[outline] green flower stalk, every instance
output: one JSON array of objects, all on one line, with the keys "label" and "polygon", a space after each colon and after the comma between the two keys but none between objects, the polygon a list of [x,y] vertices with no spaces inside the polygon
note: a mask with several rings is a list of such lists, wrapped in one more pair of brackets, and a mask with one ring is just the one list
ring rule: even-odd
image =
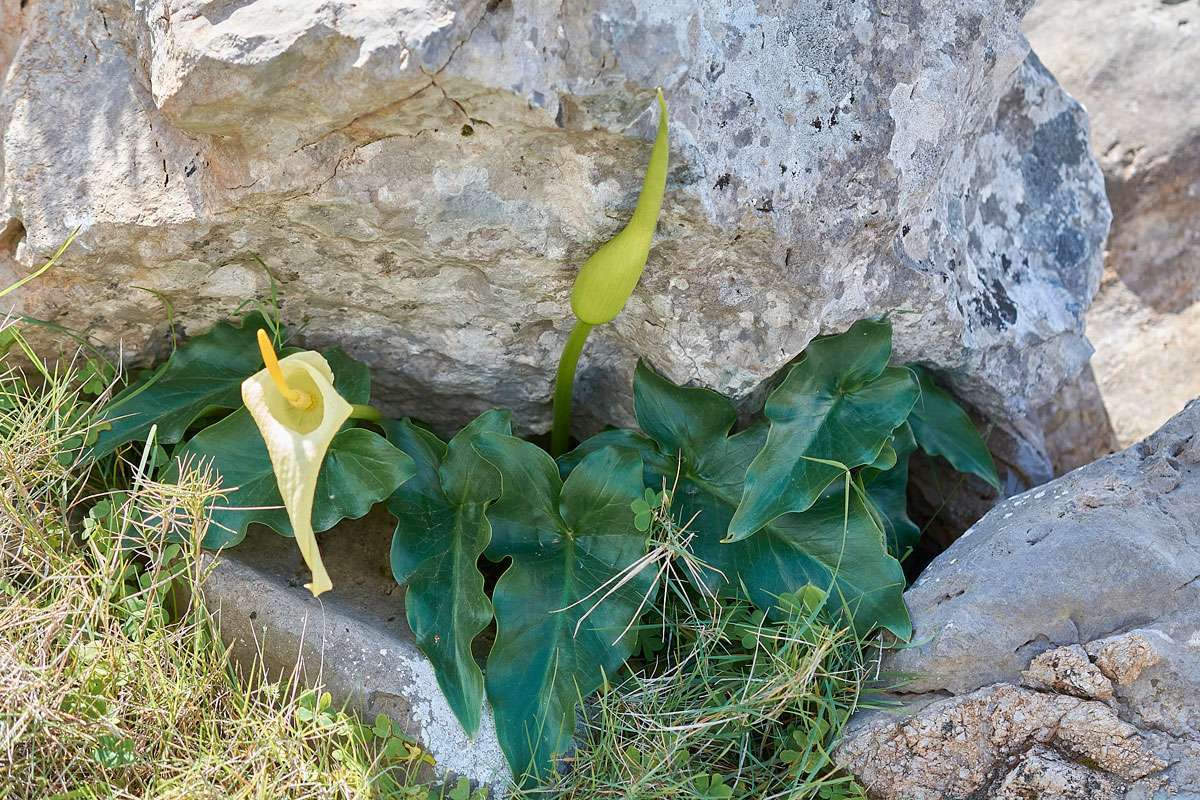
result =
[{"label": "green flower stalk", "polygon": [[668,162],[668,114],[664,97],[660,88],[656,94],[660,112],[657,133],[636,208],[628,224],[590,256],[579,272],[571,296],[571,306],[577,322],[564,347],[556,377],[551,445],[551,454],[557,456],[564,452],[569,440],[572,392],[577,363],[587,337],[594,326],[610,322],[625,306],[645,267],[664,196]]}]

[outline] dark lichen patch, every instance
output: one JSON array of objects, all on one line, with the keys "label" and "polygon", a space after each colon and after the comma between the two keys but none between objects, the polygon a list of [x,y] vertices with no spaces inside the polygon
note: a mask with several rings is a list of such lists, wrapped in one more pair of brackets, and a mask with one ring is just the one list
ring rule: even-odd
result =
[{"label": "dark lichen patch", "polygon": [[1070,167],[1080,165],[1087,156],[1088,146],[1083,130],[1071,110],[1065,110],[1035,129],[1033,137],[1033,149],[1045,160]]},{"label": "dark lichen patch", "polygon": [[1055,240],[1054,255],[1057,262],[1064,267],[1074,267],[1082,262],[1089,252],[1089,247],[1081,231],[1074,228],[1060,230]]},{"label": "dark lichen patch", "polygon": [[725,189],[730,185],[732,178],[731,173],[723,173],[718,179],[714,185],[714,189]]},{"label": "dark lichen patch", "polygon": [[1018,311],[1003,284],[998,278],[994,278],[984,288],[978,296],[972,298],[971,303],[977,316],[983,324],[999,331],[1004,331],[1013,325],[1017,319]]},{"label": "dark lichen patch", "polygon": [[1021,160],[1022,177],[1035,196],[1049,197],[1058,190],[1062,183],[1062,173],[1079,166],[1087,155],[1087,144],[1077,120],[1070,111],[1064,111],[1035,128],[1029,150]]}]

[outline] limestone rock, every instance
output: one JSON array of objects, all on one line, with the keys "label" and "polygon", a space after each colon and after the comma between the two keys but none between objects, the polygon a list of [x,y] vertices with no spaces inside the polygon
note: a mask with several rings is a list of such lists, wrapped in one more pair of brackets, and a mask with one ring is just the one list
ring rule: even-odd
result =
[{"label": "limestone rock", "polygon": [[1008,800],[1012,798],[1200,798],[1200,584],[1200,401],[1193,402],[1155,434],[1134,446],[999,504],[930,565],[906,595],[918,645],[889,655],[882,669],[912,675],[897,699],[904,704],[898,717],[875,712],[856,716],[837,757],[866,784],[876,800]]},{"label": "limestone rock", "polygon": [[310,578],[293,540],[253,525],[246,540],[231,550],[206,555],[204,591],[207,608],[215,614],[221,635],[237,664],[252,677],[275,681],[297,680],[308,687],[317,684],[367,721],[385,713],[437,761],[431,778],[454,774],[495,790],[493,797],[505,797],[512,778],[497,738],[492,711],[485,705],[480,730],[470,738],[454,716],[439,687],[431,663],[419,652],[406,621],[402,588],[395,584],[385,558],[395,521],[385,513],[346,523],[321,536],[322,557],[337,589],[315,600],[302,584]]},{"label": "limestone rock", "polygon": [[[1194,796],[1200,793],[1200,731],[1195,726],[1195,712],[1186,720],[1170,720],[1170,713],[1193,705],[1200,683],[1200,646],[1178,643],[1158,631],[1135,631],[1080,646],[1062,647],[1035,657],[1025,675],[1025,687],[1001,682],[958,696],[900,696],[906,705],[899,715],[876,712],[856,716],[835,758],[865,785],[872,800],[1014,800],[1021,798],[1076,800]],[[1148,671],[1161,668],[1160,674],[1150,678]]]},{"label": "limestone rock", "polygon": [[1086,106],[1092,119],[1092,145],[1103,169],[1114,216],[1102,291],[1088,316],[1088,333],[1098,352],[1092,364],[1122,446],[1143,438],[1200,393],[1200,374],[1192,368],[1200,355],[1200,228],[1200,119],[1194,111],[1200,104],[1200,82],[1189,78],[1200,71],[1200,3],[1157,0],[1112,0],[1103,4],[1078,0],[1039,3],[1028,15],[1024,27],[1041,59],[1061,83]]},{"label": "limestone rock", "polygon": [[1178,311],[1160,312],[1142,299],[1117,275],[1110,270],[1105,273],[1101,291],[1088,314],[1088,336],[1098,349],[1091,363],[1119,445],[1127,446],[1145,437],[1177,412],[1191,399],[1200,395],[1200,371],[1193,368],[1200,360],[1200,301]]},{"label": "limestone rock", "polygon": [[1048,478],[1051,460],[1034,414],[1090,355],[1081,320],[1096,288],[1109,213],[1099,172],[1088,151],[1086,116],[1030,53],[1018,24],[1030,1],[729,3],[706,0],[596,0],[572,5],[477,0],[355,3],[348,0],[139,0],[135,2],[43,0],[23,8],[4,36],[21,36],[0,97],[0,227],[7,231],[0,281],[26,271],[80,224],[80,243],[50,276],[18,295],[19,308],[140,356],[166,348],[168,301],[182,327],[194,332],[271,291],[271,279],[250,254],[259,254],[274,273],[286,319],[315,347],[337,342],[376,367],[379,399],[390,413],[415,413],[446,429],[493,405],[510,406],[526,431],[547,427],[552,366],[569,327],[567,296],[578,264],[623,223],[635,200],[654,121],[652,90],[662,84],[671,107],[672,157],[667,200],[647,273],[624,315],[595,335],[580,376],[581,428],[629,419],[631,370],[639,354],[670,375],[746,399],[820,333],[841,330],[858,318],[896,311],[896,355],[933,366],[968,403],[1014,439],[1012,486]]},{"label": "limestone rock", "polygon": [[939,556],[905,594],[920,646],[896,652],[887,668],[917,675],[909,690],[965,692],[999,681],[1015,681],[1033,656],[1062,645],[1083,644],[1133,629],[1156,629],[1178,642],[1188,642],[1200,632],[1200,539],[1195,522],[1200,516],[1200,402],[1194,402],[1151,437],[1134,446],[1001,503]]},{"label": "limestone rock", "polygon": [[1093,120],[1093,150],[1099,154],[1114,215],[1107,262],[1125,284],[1156,310],[1179,311],[1200,299],[1200,231],[1194,222],[1200,215],[1200,121],[1195,112],[1200,93],[1197,81],[1186,78],[1200,69],[1200,5],[1163,0],[1113,0],[1102,5],[1084,0],[1062,0],[1038,4],[1030,13],[1025,28],[1039,55],[1061,82],[1086,105]]},{"label": "limestone rock", "polygon": [[[912,716],[898,721],[880,713],[853,728],[835,754],[840,764],[857,777],[874,800],[942,800],[1013,797],[1021,784],[1060,783],[1064,797],[1121,798],[1127,786],[1168,766],[1154,754],[1139,732],[1104,704],[1061,695],[1047,694],[1001,683],[964,696],[936,701]],[[1092,788],[1094,795],[1068,794],[1068,786],[1081,783]],[[1028,752],[1036,755],[1034,763],[1021,760]]]},{"label": "limestone rock", "polygon": [[1086,766],[1069,761],[1054,752],[1040,746],[1036,746],[1018,759],[1018,765],[1006,775],[995,796],[997,800],[1028,800],[1033,797],[1042,800],[1102,800],[1106,798],[1119,798],[1123,796],[1121,783]]},{"label": "limestone rock", "polygon": [[1099,666],[1091,662],[1087,652],[1079,645],[1069,645],[1035,656],[1027,669],[1021,673],[1023,683],[1032,688],[1072,695],[1086,699],[1109,700],[1114,696],[1112,683]]}]

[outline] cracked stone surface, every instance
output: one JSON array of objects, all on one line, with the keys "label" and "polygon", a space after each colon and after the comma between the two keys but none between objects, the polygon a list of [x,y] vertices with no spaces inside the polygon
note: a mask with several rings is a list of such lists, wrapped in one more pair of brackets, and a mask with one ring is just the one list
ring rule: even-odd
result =
[{"label": "cracked stone surface", "polygon": [[1085,649],[1079,645],[1069,645],[1035,656],[1027,669],[1021,673],[1023,683],[1032,688],[1093,699],[1108,700],[1113,697],[1113,688],[1111,680],[1099,666],[1091,662]]},{"label": "cracked stone surface", "polygon": [[887,668],[918,674],[910,690],[965,692],[999,681],[1016,681],[1034,656],[1063,645],[1080,645],[1136,628],[1154,628],[1180,642],[1200,641],[1200,485],[1200,401],[1194,401],[1153,435],[1130,447],[1000,503],[932,562],[906,594],[919,646],[893,653]]},{"label": "cracked stone surface", "polygon": [[[872,800],[1110,800],[1200,796],[1200,713],[1193,702],[1200,685],[1200,641],[1180,644],[1159,631],[1133,631],[1090,644],[1086,650],[1078,645],[1058,648],[1034,658],[1023,684],[998,683],[957,696],[901,696],[901,711],[857,714],[835,757],[865,785]],[[1192,708],[1188,721],[1173,727],[1145,715],[1148,709],[1176,708],[1181,703]],[[1112,682],[1099,672],[1101,660],[1112,675]],[[1148,686],[1158,686],[1152,699],[1145,695]],[[1148,669],[1164,670],[1154,678],[1145,673]],[[1088,653],[1105,653],[1093,664]],[[1081,672],[1101,679],[1080,681]],[[1163,686],[1168,671],[1176,680]]]},{"label": "cracked stone surface", "polygon": [[[377,396],[390,413],[421,415],[444,431],[494,404],[512,408],[525,431],[548,427],[551,369],[569,328],[567,296],[578,265],[633,209],[654,123],[653,87],[662,84],[671,107],[672,151],[667,201],[646,276],[623,316],[594,335],[582,366],[580,431],[629,419],[631,370],[639,354],[675,379],[707,385],[747,401],[818,333],[842,330],[858,318],[895,311],[897,356],[931,365],[995,430],[1012,489],[1049,478],[1052,459],[1039,413],[1088,361],[1082,319],[1097,287],[1109,212],[1083,112],[1032,55],[1019,26],[1030,0],[730,3],[713,0],[538,2],[277,0],[44,0],[21,7],[9,0],[0,61],[13,54],[0,96],[0,281],[28,271],[79,224],[80,242],[51,274],[17,295],[18,310],[81,330],[137,359],[163,352],[169,343],[166,301],[185,330],[199,331],[252,297],[268,297],[271,281],[249,254],[260,254],[275,273],[285,316],[314,347],[336,342],[376,367]],[[1093,429],[1069,445],[1102,440]]]}]

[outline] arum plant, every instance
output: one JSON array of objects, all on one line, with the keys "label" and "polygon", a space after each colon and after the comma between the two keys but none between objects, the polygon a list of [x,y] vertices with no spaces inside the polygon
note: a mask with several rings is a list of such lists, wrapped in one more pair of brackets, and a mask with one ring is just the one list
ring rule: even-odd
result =
[{"label": "arum plant", "polygon": [[571,296],[571,307],[577,321],[564,347],[557,372],[553,405],[553,422],[550,451],[555,457],[565,452],[569,439],[573,384],[579,358],[587,338],[594,327],[612,321],[625,306],[645,267],[664,196],[668,161],[668,114],[664,97],[660,88],[656,95],[660,113],[656,137],[638,201],[629,223],[589,257],[578,274]]},{"label": "arum plant", "polygon": [[285,536],[294,536],[313,581],[307,586],[315,596],[332,588],[314,537],[345,519],[360,518],[414,474],[413,461],[374,430],[357,426],[356,421],[380,422],[380,413],[370,405],[369,368],[334,347],[318,353],[287,348],[278,357],[269,329],[282,341],[285,334],[277,322],[253,312],[238,326],[222,323],[181,345],[166,362],[114,398],[96,421],[103,429],[88,454],[117,469],[127,446],[145,444],[149,430],[156,430],[155,443],[176,447],[163,469],[163,481],[178,480],[182,463],[209,463],[220,478],[221,492],[205,508],[211,519],[202,546],[213,550],[238,545],[253,522],[264,525]]}]

